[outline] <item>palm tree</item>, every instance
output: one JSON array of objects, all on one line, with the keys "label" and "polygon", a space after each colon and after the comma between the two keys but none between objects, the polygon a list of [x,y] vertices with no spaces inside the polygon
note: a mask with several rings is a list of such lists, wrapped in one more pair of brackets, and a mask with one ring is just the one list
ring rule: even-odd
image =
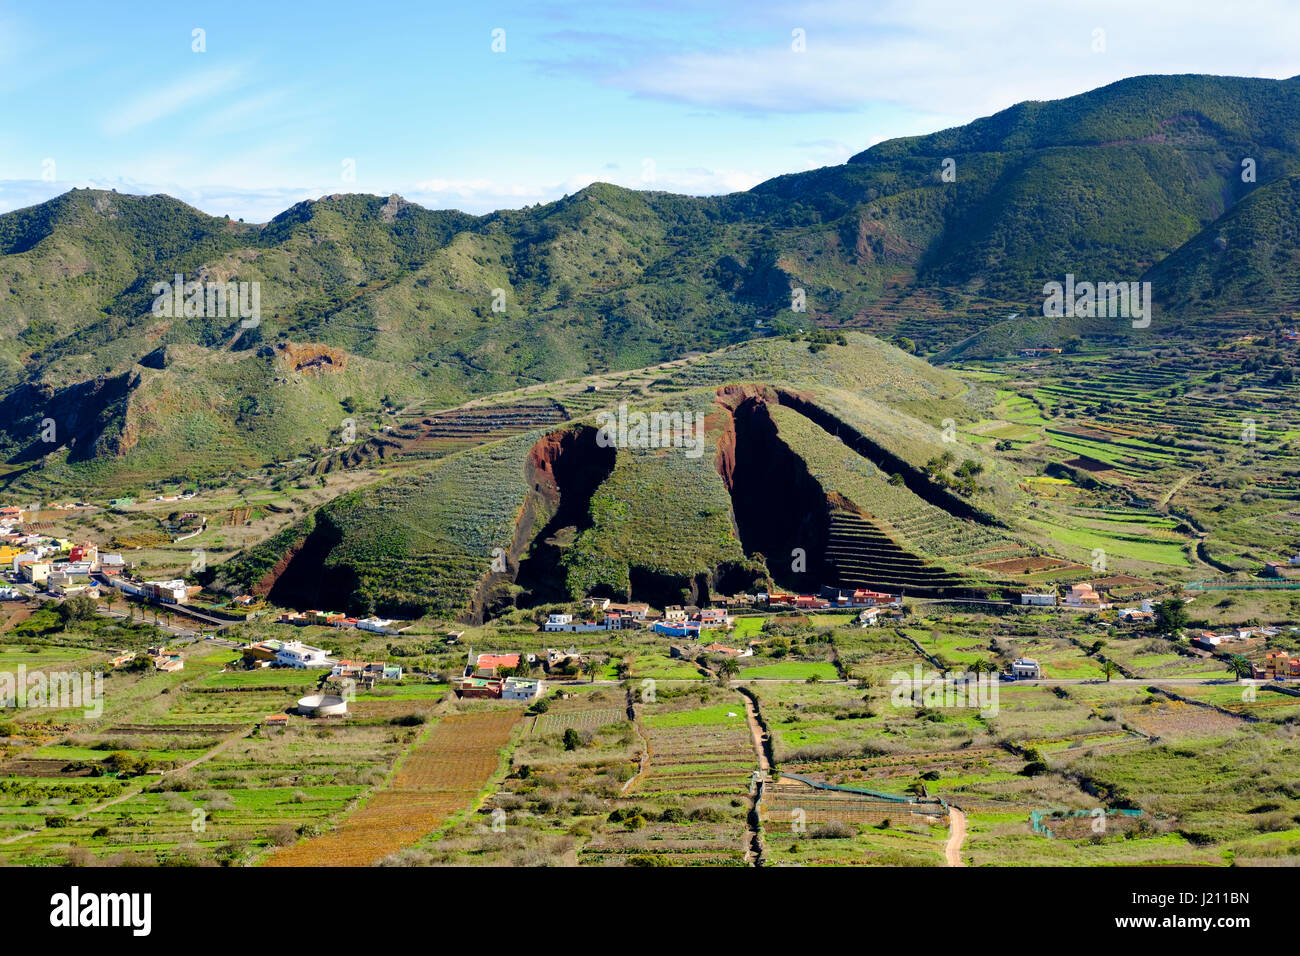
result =
[{"label": "palm tree", "polygon": [[1117,672],[1117,668],[1114,662],[1110,659],[1106,659],[1101,666],[1102,673],[1105,674],[1106,682],[1110,682],[1112,676]]},{"label": "palm tree", "polygon": [[595,677],[599,670],[599,667],[593,658],[588,658],[582,662],[580,670],[589,677],[590,682],[594,683]]},{"label": "palm tree", "polygon": [[1239,654],[1232,654],[1227,659],[1227,667],[1239,681],[1253,676],[1253,671],[1248,659]]}]

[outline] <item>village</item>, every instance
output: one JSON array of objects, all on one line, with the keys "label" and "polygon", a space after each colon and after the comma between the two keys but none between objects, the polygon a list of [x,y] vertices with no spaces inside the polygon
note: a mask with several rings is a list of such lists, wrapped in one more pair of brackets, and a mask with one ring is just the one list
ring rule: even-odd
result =
[{"label": "village", "polygon": [[[903,625],[912,606],[905,595],[860,588],[826,587],[814,594],[771,591],[710,596],[703,607],[683,603],[657,609],[644,602],[622,602],[590,595],[566,609],[549,611],[538,625],[543,634],[593,635],[638,630],[666,638],[669,658],[685,661],[752,658],[762,640],[732,638],[738,617],[795,614],[842,615],[847,626]],[[184,615],[191,629],[171,628],[177,636],[219,630],[239,620],[267,619],[265,600],[246,593],[227,600],[227,612],[199,600],[203,587],[183,578],[148,580],[135,575],[121,553],[106,551],[90,541],[75,542],[43,533],[26,522],[21,507],[0,507],[0,565],[8,581],[0,585],[0,600],[45,599],[60,601],[81,595],[101,603],[101,614],[122,598]],[[577,677],[587,663],[582,654],[547,647],[536,653],[484,654],[469,658],[452,686],[459,698],[473,700],[537,701],[546,693],[545,680],[532,674],[539,667],[547,679]],[[1240,627],[1226,631],[1208,629],[1186,633],[1186,653],[1229,661],[1239,658],[1241,678],[1281,681],[1300,679],[1300,657],[1266,646],[1278,628]],[[400,679],[401,668],[384,661],[335,661],[326,650],[292,639],[269,638],[242,647],[243,666],[329,669],[321,689],[330,692],[351,681],[371,686],[375,681]],[[1154,625],[1161,600],[1149,597],[1128,607],[1109,599],[1101,583],[1082,582],[1017,594],[1018,601],[986,603],[1102,615],[1116,627],[1138,629]],[[358,616],[331,610],[270,610],[269,623],[299,628],[328,627],[393,637],[409,633],[414,623],[374,615]],[[127,653],[111,660],[113,667],[148,666],[167,673],[183,669],[183,656],[159,645],[143,655]],[[1005,664],[1004,681],[1050,678],[1038,661],[1025,657]],[[1284,562],[1266,562],[1261,577],[1289,580],[1300,570],[1300,553]],[[301,713],[344,713],[343,706],[304,706]],[[84,507],[73,502],[56,508]]]}]

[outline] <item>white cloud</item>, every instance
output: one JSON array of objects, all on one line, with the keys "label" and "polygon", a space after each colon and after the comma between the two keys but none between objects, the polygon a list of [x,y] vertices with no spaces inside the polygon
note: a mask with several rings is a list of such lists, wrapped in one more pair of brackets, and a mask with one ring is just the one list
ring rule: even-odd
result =
[{"label": "white cloud", "polygon": [[238,70],[228,68],[209,71],[187,78],[168,87],[150,92],[140,96],[107,115],[103,121],[104,131],[112,135],[121,135],[155,122],[226,89],[237,80],[240,74]]},{"label": "white cloud", "polygon": [[[1300,72],[1294,38],[1300,31],[1300,9],[1282,0],[1261,0],[1230,5],[1163,0],[1139,5],[1123,0],[1066,0],[1049,5],[1008,2],[961,6],[940,0],[892,0],[870,4],[827,0],[767,6],[760,19],[775,38],[761,45],[739,46],[726,41],[733,33],[719,29],[715,44],[667,54],[653,46],[641,59],[610,66],[599,80],[637,95],[708,108],[758,114],[824,111],[854,112],[882,102],[955,123],[999,110],[1022,100],[1064,97],[1135,74],[1196,72],[1285,78]],[[791,50],[790,30],[805,30],[806,51]],[[1093,52],[1095,29],[1105,30],[1105,51]]]}]

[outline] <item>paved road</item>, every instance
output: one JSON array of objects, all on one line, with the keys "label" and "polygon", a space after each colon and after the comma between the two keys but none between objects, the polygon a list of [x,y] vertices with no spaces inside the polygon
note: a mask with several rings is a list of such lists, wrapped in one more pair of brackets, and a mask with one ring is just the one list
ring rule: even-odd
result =
[{"label": "paved road", "polygon": [[[177,637],[194,638],[201,636],[199,632],[173,624],[168,624],[162,621],[146,621],[148,623]],[[100,616],[126,620],[128,616],[125,611],[119,612],[103,607],[98,607],[95,612]],[[143,616],[137,619],[143,621]]]},{"label": "paved road", "polygon": [[1109,682],[1102,678],[1090,678],[1056,679],[1052,678],[1030,679],[1019,679],[1013,682],[1002,682],[1002,687],[1014,687],[1019,685],[1040,686],[1079,685],[1094,685],[1101,684],[1146,686],[1153,685],[1186,686],[1248,684],[1265,684],[1273,682],[1268,680],[1250,681],[1239,681],[1229,676],[1218,678],[1171,677],[1125,678],[1112,678]]},{"label": "paved road", "polygon": [[[1101,684],[1145,686],[1155,685],[1184,686],[1252,684],[1257,686],[1273,683],[1294,685],[1300,682],[1277,682],[1270,680],[1255,680],[1239,681],[1227,675],[1222,678],[1164,677],[1136,678],[1113,678],[1108,682],[1103,678],[1056,678],[1026,679],[999,682],[1001,688],[1024,686],[1097,685]],[[806,678],[754,678],[732,677],[731,684],[775,685],[808,683]],[[610,679],[599,679],[593,682],[587,680],[563,681],[547,680],[549,686],[619,686],[622,681]],[[697,685],[701,679],[683,679],[656,679],[656,683]],[[847,680],[839,679],[817,681],[824,684],[856,684],[856,679]],[[910,679],[912,672],[899,670]]]}]

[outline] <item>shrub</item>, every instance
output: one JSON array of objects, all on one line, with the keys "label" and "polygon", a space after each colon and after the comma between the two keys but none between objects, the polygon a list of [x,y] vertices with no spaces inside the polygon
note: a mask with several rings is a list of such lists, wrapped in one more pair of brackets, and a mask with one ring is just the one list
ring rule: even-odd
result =
[{"label": "shrub", "polygon": [[809,832],[809,836],[814,839],[839,839],[852,838],[855,834],[854,828],[848,824],[840,821],[832,821],[813,828]]},{"label": "shrub", "polygon": [[268,833],[269,838],[273,845],[282,847],[291,845],[297,841],[298,835],[298,830],[291,824],[285,823],[274,826]]}]

